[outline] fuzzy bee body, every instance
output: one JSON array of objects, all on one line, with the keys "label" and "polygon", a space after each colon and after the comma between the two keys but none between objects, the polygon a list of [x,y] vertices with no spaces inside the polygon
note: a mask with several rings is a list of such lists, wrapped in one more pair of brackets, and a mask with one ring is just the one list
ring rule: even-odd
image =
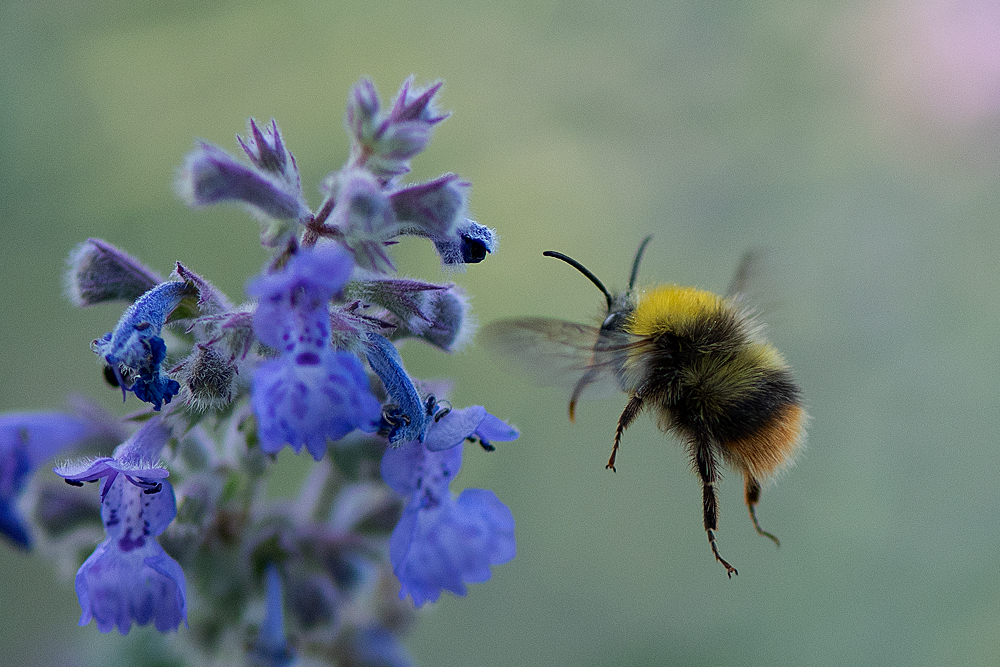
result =
[{"label": "fuzzy bee body", "polygon": [[[762,336],[762,329],[752,313],[742,305],[738,284],[728,298],[691,287],[660,285],[637,294],[632,290],[647,238],[637,252],[628,291],[612,296],[592,273],[567,256],[554,252],[544,253],[570,263],[599,287],[607,299],[608,313],[599,329],[548,318],[523,318],[488,324],[483,333],[488,345],[526,361],[539,376],[554,371],[555,376],[574,379],[568,412],[574,421],[577,402],[590,386],[612,383],[629,398],[618,422],[608,468],[613,469],[623,433],[640,414],[650,409],[662,431],[676,433],[686,446],[702,485],[704,525],[713,553],[731,577],[737,570],[719,555],[715,537],[718,519],[716,490],[721,462],[744,475],[746,504],[756,531],[778,543],[776,537],[760,528],[755,511],[763,483],[792,461],[802,442],[806,417],[799,390],[781,354]],[[738,277],[746,274],[745,264]]]}]

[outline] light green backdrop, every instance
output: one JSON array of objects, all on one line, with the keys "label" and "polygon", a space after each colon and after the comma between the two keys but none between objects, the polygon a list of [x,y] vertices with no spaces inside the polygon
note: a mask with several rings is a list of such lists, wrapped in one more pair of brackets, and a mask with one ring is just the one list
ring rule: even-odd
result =
[{"label": "light green backdrop", "polygon": [[[609,283],[623,286],[637,242],[653,233],[640,281],[674,281],[722,291],[742,251],[754,245],[772,249],[764,292],[773,339],[794,367],[813,417],[806,454],[762,499],[760,520],[784,540],[780,549],[753,533],[735,476],[723,482],[720,549],[741,571],[731,582],[711,556],[701,525],[699,487],[681,450],[644,418],[626,436],[616,475],[603,470],[622,397],[583,404],[575,426],[566,419],[566,395],[535,387],[477,347],[451,358],[410,346],[402,352],[415,376],[455,378],[454,404],[481,403],[522,428],[522,438],[490,455],[469,447],[459,485],[491,487],[514,510],[519,556],[463,599],[448,596],[424,612],[407,643],[420,665],[995,665],[1000,651],[998,279],[1000,145],[998,19],[989,2],[669,2],[539,1],[509,2],[9,2],[0,5],[0,411],[59,407],[68,391],[90,392],[121,412],[115,393],[103,387],[88,342],[111,328],[121,311],[111,306],[76,312],[60,297],[63,260],[75,242],[103,236],[166,274],[179,259],[237,298],[263,261],[255,223],[236,209],[189,211],[172,195],[172,176],[197,135],[232,150],[247,116],[278,119],[314,206],[319,179],[346,158],[341,117],[348,88],[367,73],[388,97],[407,75],[446,81],[441,106],[454,112],[415,164],[414,181],[454,170],[473,183],[472,212],[502,234],[500,253],[454,278],[468,289],[480,321],[531,313],[587,321],[600,312],[601,297],[579,274],[540,253],[555,248],[578,258]],[[75,626],[79,611],[70,579],[57,579],[52,565],[0,546],[0,650],[5,660],[82,665],[122,653],[122,639]],[[400,244],[399,265],[411,275],[442,279],[430,246],[418,240]]]}]

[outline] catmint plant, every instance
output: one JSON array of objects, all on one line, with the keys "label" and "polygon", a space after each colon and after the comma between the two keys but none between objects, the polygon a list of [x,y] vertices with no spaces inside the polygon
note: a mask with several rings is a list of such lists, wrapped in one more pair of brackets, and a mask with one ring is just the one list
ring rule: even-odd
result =
[{"label": "catmint plant", "polygon": [[[179,170],[176,191],[193,208],[234,202],[257,218],[265,257],[260,274],[246,277],[246,301],[233,300],[181,260],[162,275],[106,240],[88,238],[70,253],[65,293],[80,308],[113,301],[124,306],[117,323],[90,343],[109,383],[121,391],[129,414],[119,420],[76,397],[66,411],[0,415],[0,532],[13,547],[29,550],[41,539],[50,553],[78,568],[75,583],[83,624],[128,635],[134,624],[177,635],[170,645],[180,660],[210,660],[272,667],[295,664],[403,665],[412,662],[399,642],[414,610],[447,591],[459,595],[516,555],[512,512],[486,489],[452,490],[467,442],[488,453],[519,436],[517,430],[480,406],[452,407],[442,392],[408,374],[397,345],[410,338],[450,353],[469,341],[473,328],[467,297],[459,286],[397,276],[391,249],[403,235],[426,238],[447,268],[480,262],[496,250],[496,233],[468,217],[469,182],[449,173],[419,184],[405,181],[412,161],[426,146],[445,117],[434,105],[441,83],[418,89],[408,78],[389,107],[383,107],[373,82],[362,78],[349,93],[344,124],[352,144],[347,162],[320,183],[321,203],[313,210],[306,201],[296,162],[276,122],[251,121],[237,141],[242,159],[208,142],[198,142]],[[266,488],[277,455],[285,449],[312,456],[311,470],[293,498],[272,498]]]}]

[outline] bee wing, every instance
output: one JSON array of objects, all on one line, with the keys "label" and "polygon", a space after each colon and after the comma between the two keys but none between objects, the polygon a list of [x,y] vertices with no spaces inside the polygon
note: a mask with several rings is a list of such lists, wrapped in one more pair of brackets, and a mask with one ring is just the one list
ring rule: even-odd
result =
[{"label": "bee wing", "polygon": [[573,389],[574,400],[587,388],[587,399],[610,395],[619,390],[615,372],[620,366],[627,347],[627,334],[602,332],[597,327],[548,318],[533,318],[529,317],[495,321],[482,328],[478,335],[480,342],[503,358],[515,361],[540,385]]},{"label": "bee wing", "polygon": [[764,258],[762,249],[752,249],[745,252],[741,257],[740,262],[726,292],[726,296],[732,299],[741,301],[746,299],[755,278],[759,276]]},{"label": "bee wing", "polygon": [[758,325],[762,327],[758,318],[761,314],[767,314],[773,325],[775,313],[781,310],[783,300],[780,288],[773,272],[774,260],[772,252],[758,248],[749,250],[742,255],[740,262],[726,293],[726,297]]}]

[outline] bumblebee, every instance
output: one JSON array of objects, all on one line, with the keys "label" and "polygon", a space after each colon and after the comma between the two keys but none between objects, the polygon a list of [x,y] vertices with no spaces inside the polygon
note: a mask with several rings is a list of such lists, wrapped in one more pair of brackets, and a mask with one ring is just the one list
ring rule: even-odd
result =
[{"label": "bumblebee", "polygon": [[546,384],[570,384],[569,419],[574,422],[577,403],[586,390],[611,384],[629,397],[619,418],[607,468],[616,471],[615,462],[624,432],[644,410],[652,412],[661,431],[676,434],[686,447],[701,483],[704,527],[715,559],[724,566],[730,579],[738,571],[720,555],[715,536],[718,523],[717,487],[722,462],[743,474],[746,505],[755,531],[778,544],[778,538],[761,528],[756,515],[762,484],[791,462],[802,445],[807,418],[799,390],[782,355],[763,337],[763,327],[742,296],[755,258],[746,255],[726,297],[691,287],[666,284],[636,292],[635,284],[642,256],[651,237],[646,237],[636,253],[627,290],[613,295],[590,270],[561,252],[547,251],[542,255],[565,261],[589,279],[605,296],[607,313],[599,328],[548,318],[519,318],[489,323],[480,334],[485,343],[496,351],[517,357]]}]

